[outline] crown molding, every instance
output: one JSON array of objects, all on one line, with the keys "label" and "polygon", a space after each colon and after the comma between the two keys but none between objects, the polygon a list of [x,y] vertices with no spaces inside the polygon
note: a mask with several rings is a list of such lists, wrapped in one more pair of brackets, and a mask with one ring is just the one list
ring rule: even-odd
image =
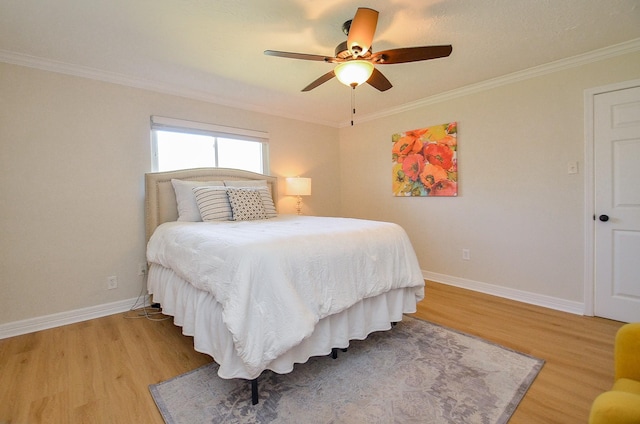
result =
[{"label": "crown molding", "polygon": [[[413,110],[426,106],[439,103],[477,93],[513,83],[576,67],[635,52],[640,51],[640,37],[633,40],[589,52],[509,74],[466,86],[391,108],[376,113],[359,116],[358,122],[363,123]],[[350,122],[345,121],[340,124],[340,128],[350,126]]]},{"label": "crown molding", "polygon": [[89,79],[165,94],[172,95],[238,109],[302,121],[333,127],[337,127],[338,123],[334,121],[314,120],[309,118],[251,104],[238,102],[222,98],[217,95],[187,88],[173,84],[160,82],[147,79],[133,77],[89,67],[67,63],[0,49],[0,62]]},{"label": "crown molding", "polygon": [[[346,121],[338,123],[333,121],[317,120],[251,104],[237,102],[208,93],[171,84],[154,81],[101,70],[4,50],[0,50],[0,62],[90,79],[187,98],[239,109],[332,127],[347,127],[351,123]],[[567,58],[463,87],[371,114],[359,116],[358,122],[362,123],[390,116],[453,99],[539,76],[638,51],[640,50],[640,38],[568,58]]]}]

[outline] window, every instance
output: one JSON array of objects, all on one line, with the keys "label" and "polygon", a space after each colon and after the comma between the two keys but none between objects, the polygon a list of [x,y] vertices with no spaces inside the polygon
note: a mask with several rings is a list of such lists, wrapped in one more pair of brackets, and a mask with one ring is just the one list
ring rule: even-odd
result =
[{"label": "window", "polygon": [[152,168],[153,172],[202,167],[218,167],[242,169],[258,173],[268,173],[269,168],[268,157],[268,134],[263,132],[221,126],[203,123],[155,116],[151,116],[152,151]]}]

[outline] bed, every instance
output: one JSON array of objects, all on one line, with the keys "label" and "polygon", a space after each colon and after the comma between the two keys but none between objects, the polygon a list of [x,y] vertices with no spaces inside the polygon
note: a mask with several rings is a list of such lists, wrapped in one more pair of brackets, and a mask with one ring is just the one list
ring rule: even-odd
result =
[{"label": "bed", "polygon": [[[416,312],[416,303],[424,297],[424,281],[414,252],[406,233],[396,224],[345,218],[301,216],[277,214],[278,179],[274,177],[235,169],[201,168],[195,169],[145,174],[145,219],[149,268],[147,285],[154,302],[162,305],[163,313],[171,316],[185,335],[192,336],[195,350],[210,355],[219,366],[218,375],[226,379],[240,378],[252,381],[253,403],[257,403],[257,378],[266,369],[282,374],[292,372],[295,363],[303,363],[313,356],[326,355],[348,347],[350,340],[366,338],[371,332],[388,330],[406,314]],[[202,193],[217,197],[209,210]],[[253,202],[246,212],[246,202]],[[226,209],[220,212],[223,201]]]}]

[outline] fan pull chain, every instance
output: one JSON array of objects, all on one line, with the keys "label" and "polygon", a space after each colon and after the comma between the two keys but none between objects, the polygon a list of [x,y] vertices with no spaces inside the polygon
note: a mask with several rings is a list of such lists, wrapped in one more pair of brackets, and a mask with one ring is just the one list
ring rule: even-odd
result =
[{"label": "fan pull chain", "polygon": [[355,125],[354,124],[354,114],[356,113],[355,104],[355,89],[357,85],[358,84],[352,84],[351,87],[352,87],[351,98],[351,126]]}]

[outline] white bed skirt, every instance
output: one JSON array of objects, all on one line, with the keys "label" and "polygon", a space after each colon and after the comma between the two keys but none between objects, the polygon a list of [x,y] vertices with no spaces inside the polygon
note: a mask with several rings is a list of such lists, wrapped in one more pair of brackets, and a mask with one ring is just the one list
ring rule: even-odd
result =
[{"label": "white bed skirt", "polygon": [[[163,313],[174,317],[174,323],[182,328],[182,334],[194,337],[194,350],[212,356],[219,365],[218,375],[222,378],[229,379],[236,378],[253,379],[259,376],[249,372],[235,351],[232,336],[222,321],[222,307],[210,293],[198,289],[178,276],[171,270],[153,263],[149,270],[147,286],[149,293],[153,295],[153,301],[161,304]],[[311,335],[300,343],[269,363],[266,368],[280,374],[285,374],[291,372],[295,363],[305,363],[310,357],[330,354],[333,348],[347,348],[351,339],[365,339],[371,332],[389,330],[392,322],[402,321],[403,313],[416,313],[416,303],[415,288],[393,290],[378,296],[362,300],[348,309],[319,321]]]}]

